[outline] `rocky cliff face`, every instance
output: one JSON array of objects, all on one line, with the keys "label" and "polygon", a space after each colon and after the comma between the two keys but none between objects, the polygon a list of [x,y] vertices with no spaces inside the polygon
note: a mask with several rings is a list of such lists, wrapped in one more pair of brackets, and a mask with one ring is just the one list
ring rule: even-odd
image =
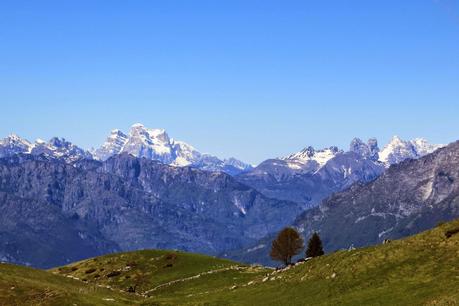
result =
[{"label": "rocky cliff face", "polygon": [[0,227],[0,258],[17,263],[25,263],[41,267],[48,267],[117,250],[130,250],[146,248],[177,249],[212,254],[217,254],[227,249],[242,247],[291,222],[302,211],[297,203],[270,199],[223,173],[213,173],[187,167],[172,167],[150,160],[136,158],[126,154],[115,156],[104,162],[81,160],[71,165],[61,160],[44,156],[19,155],[0,160],[0,206],[2,213]]}]

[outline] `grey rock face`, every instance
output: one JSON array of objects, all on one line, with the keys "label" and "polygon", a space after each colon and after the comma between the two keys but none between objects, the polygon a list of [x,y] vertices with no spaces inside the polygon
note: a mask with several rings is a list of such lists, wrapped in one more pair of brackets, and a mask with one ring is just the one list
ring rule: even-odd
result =
[{"label": "grey rock face", "polygon": [[113,157],[104,162],[83,159],[71,164],[47,156],[18,155],[0,160],[0,208],[3,213],[0,225],[0,256],[15,262],[41,267],[53,266],[84,258],[118,250],[131,250],[147,248],[178,249],[215,255],[226,250],[245,246],[293,221],[302,210],[297,203],[270,199],[251,188],[238,182],[225,173],[213,173],[187,167],[172,167],[150,160],[136,158],[126,154]]},{"label": "grey rock face", "polygon": [[377,141],[374,137],[368,140],[367,144],[362,141],[362,140],[358,138],[354,138],[351,143],[349,151],[370,159],[373,161],[377,161],[379,158],[379,149]]}]

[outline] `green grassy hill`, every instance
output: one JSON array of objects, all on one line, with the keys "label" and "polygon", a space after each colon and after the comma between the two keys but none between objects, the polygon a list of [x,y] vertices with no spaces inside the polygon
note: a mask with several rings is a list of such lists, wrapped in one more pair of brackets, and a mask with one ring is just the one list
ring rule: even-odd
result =
[{"label": "green grassy hill", "polygon": [[[73,305],[119,305],[128,304],[151,305],[454,305],[459,304],[459,219],[415,236],[382,245],[349,251],[341,251],[314,259],[282,271],[242,265],[226,260],[200,255],[169,251],[142,251],[109,255],[83,261],[49,271],[41,271],[4,264],[0,264],[0,305]],[[128,293],[130,287],[136,291]]]},{"label": "green grassy hill", "polygon": [[118,292],[85,283],[66,277],[55,275],[49,272],[18,266],[2,263],[0,266],[0,305],[4,306],[9,305],[113,305],[115,300],[117,305],[131,305],[133,301],[136,302],[141,300],[136,297],[132,297]]}]

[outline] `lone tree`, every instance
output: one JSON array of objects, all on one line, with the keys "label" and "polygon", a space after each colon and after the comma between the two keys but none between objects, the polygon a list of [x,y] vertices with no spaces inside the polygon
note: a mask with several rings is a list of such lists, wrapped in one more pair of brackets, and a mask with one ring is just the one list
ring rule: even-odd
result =
[{"label": "lone tree", "polygon": [[315,257],[319,256],[324,255],[323,246],[322,247],[322,242],[319,235],[315,232],[314,233],[311,237],[308,243],[308,245],[306,253],[306,257]]},{"label": "lone tree", "polygon": [[292,257],[300,253],[304,246],[303,240],[298,232],[294,228],[288,227],[282,230],[278,235],[276,239],[272,243],[272,247],[270,255],[273,260],[280,261],[287,265],[291,264]]}]

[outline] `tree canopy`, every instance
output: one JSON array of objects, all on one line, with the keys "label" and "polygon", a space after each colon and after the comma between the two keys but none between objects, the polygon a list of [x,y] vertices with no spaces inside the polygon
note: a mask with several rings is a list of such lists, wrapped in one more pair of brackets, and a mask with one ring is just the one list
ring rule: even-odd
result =
[{"label": "tree canopy", "polygon": [[294,228],[288,227],[283,229],[272,243],[272,247],[270,255],[273,260],[280,261],[287,265],[291,264],[292,257],[300,253],[304,246],[304,242],[302,238],[298,232]]}]

